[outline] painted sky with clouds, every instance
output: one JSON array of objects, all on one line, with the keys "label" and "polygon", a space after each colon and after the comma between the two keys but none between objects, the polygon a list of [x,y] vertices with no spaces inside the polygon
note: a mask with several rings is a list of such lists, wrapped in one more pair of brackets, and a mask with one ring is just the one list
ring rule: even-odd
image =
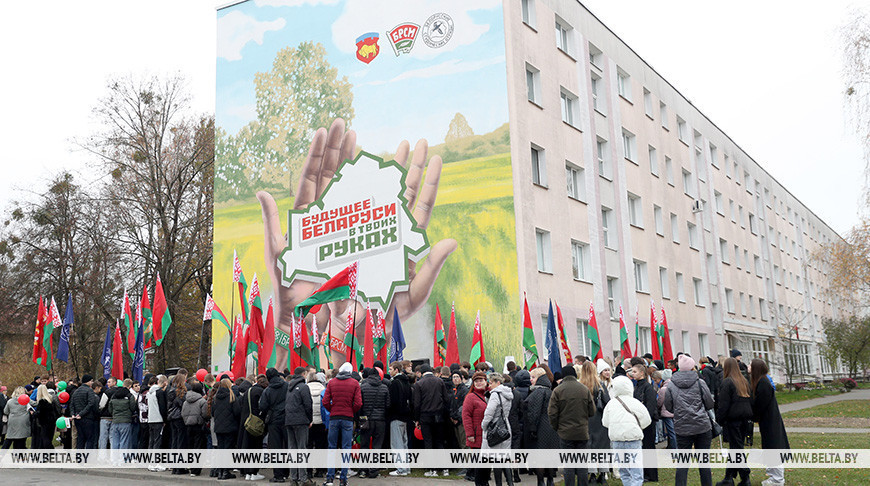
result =
[{"label": "painted sky with clouds", "polygon": [[[442,142],[450,121],[460,111],[476,133],[487,133],[508,121],[503,22],[501,2],[494,0],[476,2],[419,0],[406,2],[401,8],[390,7],[386,0],[340,2],[332,0],[255,0],[229,7],[218,11],[217,88],[216,120],[218,125],[233,134],[256,117],[253,75],[270,69],[276,54],[280,49],[311,40],[322,43],[328,51],[328,61],[353,84],[355,118],[352,122],[361,148],[374,153],[393,151],[402,139],[428,138],[430,146]],[[437,12],[448,12],[454,23],[454,32],[448,43],[440,49],[431,48],[422,41],[422,27],[428,17]],[[395,56],[385,33],[405,21],[421,25],[412,53]],[[379,32],[380,54],[369,64],[358,61],[355,40],[366,32]]]}]

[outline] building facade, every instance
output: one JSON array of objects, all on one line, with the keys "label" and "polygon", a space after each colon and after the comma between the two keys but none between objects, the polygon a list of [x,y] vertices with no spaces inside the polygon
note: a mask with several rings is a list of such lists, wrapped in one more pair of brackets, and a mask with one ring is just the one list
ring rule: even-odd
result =
[{"label": "building facade", "polygon": [[623,313],[633,349],[636,318],[640,326],[640,353],[651,351],[650,306],[666,310],[673,349],[699,356],[727,355],[732,347],[742,350],[744,362],[757,356],[767,360],[778,380],[787,373],[800,380],[832,373],[819,351],[824,338],[820,320],[836,315],[835,305],[824,296],[826,273],[809,257],[817,246],[840,237],[580,3],[575,0],[520,0],[504,2],[507,67],[520,289],[527,291],[538,340],[542,344],[549,298],[559,303],[573,353],[589,355],[591,343],[586,336],[590,302],[594,305],[604,354],[619,352],[619,308]]}]

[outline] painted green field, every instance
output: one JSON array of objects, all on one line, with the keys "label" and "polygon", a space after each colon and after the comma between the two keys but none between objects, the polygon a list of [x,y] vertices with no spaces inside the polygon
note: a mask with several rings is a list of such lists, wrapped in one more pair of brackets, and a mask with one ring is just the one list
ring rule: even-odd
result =
[{"label": "painted green field", "polygon": [[[455,238],[460,246],[448,260],[434,288],[427,307],[403,325],[409,344],[407,357],[431,357],[431,335],[435,304],[439,304],[445,324],[449,321],[450,303],[455,300],[456,305],[461,357],[467,359],[476,310],[480,310],[486,350],[490,361],[497,363],[503,355],[517,354],[520,349],[520,320],[511,163],[511,156],[507,153],[444,164],[438,197],[428,231],[431,244],[445,238]],[[271,294],[272,283],[267,275],[264,260],[263,226],[259,204],[254,200],[232,206],[215,208],[214,275],[214,297],[224,312],[229,315],[230,304],[233,249],[237,251],[248,282],[257,272],[264,301]],[[293,203],[291,198],[275,195],[283,227],[286,231],[286,215]],[[227,336],[225,327],[213,327],[214,345],[218,350],[226,350]]]}]

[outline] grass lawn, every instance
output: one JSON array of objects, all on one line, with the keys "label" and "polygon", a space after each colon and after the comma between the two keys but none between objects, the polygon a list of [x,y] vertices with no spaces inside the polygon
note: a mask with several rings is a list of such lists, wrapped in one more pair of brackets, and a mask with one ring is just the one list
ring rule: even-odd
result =
[{"label": "grass lawn", "polygon": [[805,409],[784,413],[782,418],[834,417],[853,418],[870,418],[870,401],[864,400],[845,400],[837,402],[818,406]]},{"label": "grass lawn", "polygon": [[838,390],[822,389],[815,389],[813,390],[785,391],[776,392],[776,398],[779,405],[792,403],[809,399],[841,394]]}]

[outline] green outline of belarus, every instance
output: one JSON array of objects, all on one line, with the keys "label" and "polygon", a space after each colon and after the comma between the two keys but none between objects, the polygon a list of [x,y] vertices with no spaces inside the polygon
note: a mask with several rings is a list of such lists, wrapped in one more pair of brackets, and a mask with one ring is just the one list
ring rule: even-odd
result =
[{"label": "green outline of belarus", "polygon": [[[288,210],[288,245],[278,258],[277,264],[282,270],[282,285],[288,286],[298,279],[321,284],[356,260],[360,261],[358,288],[359,296],[385,311],[395,293],[409,290],[408,260],[418,262],[428,253],[429,244],[426,232],[418,228],[404,195],[406,188],[406,170],[393,160],[387,161],[361,150],[354,160],[345,159],[319,199],[303,210]],[[369,210],[373,213],[378,209],[395,205],[395,213],[381,212],[384,216],[377,220],[340,229],[338,220],[350,217],[351,213],[330,217],[324,224],[331,222],[333,231],[318,237],[311,237],[308,243],[303,244],[301,240],[303,218],[317,214],[325,214],[369,200]],[[345,243],[351,248],[364,246],[361,251],[345,253],[337,258],[318,263],[318,259],[339,254]]]}]

